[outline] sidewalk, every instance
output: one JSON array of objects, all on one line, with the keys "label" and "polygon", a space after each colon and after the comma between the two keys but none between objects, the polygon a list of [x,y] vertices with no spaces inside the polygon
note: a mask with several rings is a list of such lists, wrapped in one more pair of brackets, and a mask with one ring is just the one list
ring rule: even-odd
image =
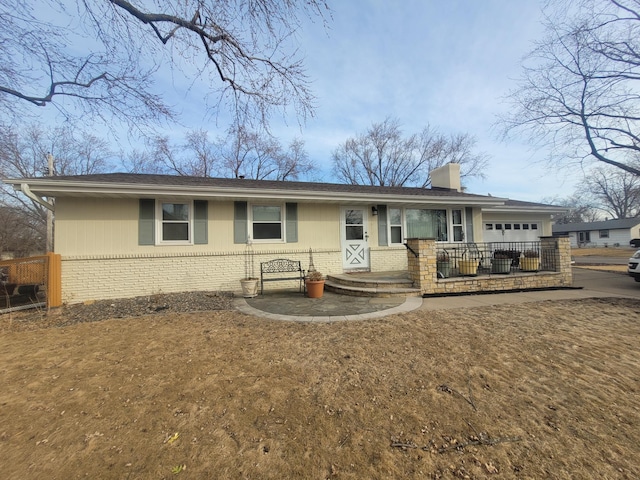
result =
[{"label": "sidewalk", "polygon": [[322,299],[311,299],[294,292],[266,294],[252,299],[237,298],[235,302],[236,308],[246,314],[277,320],[311,322],[327,322],[370,319],[417,310],[427,311],[500,305],[507,305],[531,302],[561,300],[574,300],[605,297],[624,297],[640,299],[640,284],[624,274],[591,270],[580,268],[573,268],[574,288],[556,290],[487,294],[482,294],[427,298],[415,297],[374,298],[345,296],[326,292]]}]

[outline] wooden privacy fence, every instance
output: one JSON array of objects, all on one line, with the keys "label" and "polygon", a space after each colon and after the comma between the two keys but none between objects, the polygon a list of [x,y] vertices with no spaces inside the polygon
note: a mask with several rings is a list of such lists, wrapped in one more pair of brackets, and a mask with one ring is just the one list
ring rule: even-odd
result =
[{"label": "wooden privacy fence", "polygon": [[[58,307],[62,305],[61,286],[61,255],[53,253],[49,253],[45,255],[0,261],[0,292],[4,298],[5,303],[17,306],[20,295],[25,295],[36,301],[43,290],[47,308]],[[16,301],[10,301],[15,297]]]}]

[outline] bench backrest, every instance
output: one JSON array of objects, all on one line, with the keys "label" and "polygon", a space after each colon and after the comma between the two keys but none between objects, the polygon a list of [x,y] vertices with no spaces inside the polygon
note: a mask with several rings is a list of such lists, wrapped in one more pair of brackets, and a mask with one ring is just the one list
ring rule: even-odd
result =
[{"label": "bench backrest", "polygon": [[270,261],[261,263],[261,273],[270,273],[293,272],[302,271],[300,261],[295,261],[287,259],[275,259]]}]

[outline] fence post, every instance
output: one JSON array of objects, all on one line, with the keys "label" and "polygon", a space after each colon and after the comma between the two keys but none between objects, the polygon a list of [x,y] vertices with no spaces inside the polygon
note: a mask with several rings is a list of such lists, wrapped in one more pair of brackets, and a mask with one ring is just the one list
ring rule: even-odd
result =
[{"label": "fence post", "polygon": [[50,252],[47,253],[48,269],[46,291],[47,308],[61,307],[62,303],[61,274],[61,255]]}]

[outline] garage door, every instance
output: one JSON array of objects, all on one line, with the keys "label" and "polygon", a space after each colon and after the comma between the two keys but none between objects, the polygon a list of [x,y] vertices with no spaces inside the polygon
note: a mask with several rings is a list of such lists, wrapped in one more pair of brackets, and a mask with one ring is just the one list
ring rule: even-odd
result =
[{"label": "garage door", "polygon": [[484,227],[483,238],[484,242],[515,242],[538,241],[540,236],[539,223],[525,222],[485,222]]}]

